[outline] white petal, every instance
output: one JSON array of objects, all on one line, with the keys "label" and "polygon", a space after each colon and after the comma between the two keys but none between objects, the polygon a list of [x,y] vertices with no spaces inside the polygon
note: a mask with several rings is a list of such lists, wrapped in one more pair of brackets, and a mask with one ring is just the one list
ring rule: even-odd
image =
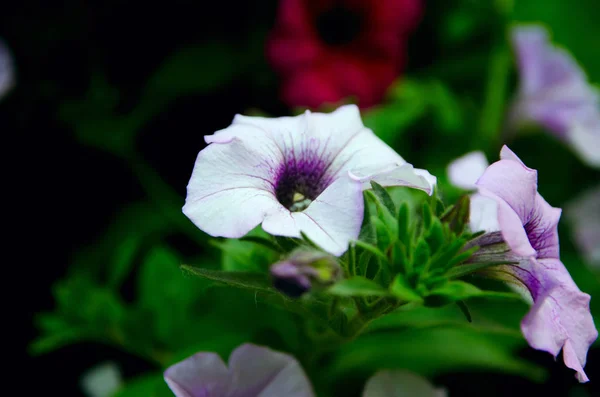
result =
[{"label": "white petal", "polygon": [[[277,171],[278,163],[282,161],[266,136],[262,140],[255,137],[254,143],[233,137],[226,143],[212,143],[198,154],[193,173],[187,188],[186,202],[183,211],[200,229],[213,236],[240,237],[262,222],[267,213],[281,206],[275,198],[273,182]],[[256,133],[256,128],[246,128],[250,134]],[[240,127],[231,128],[232,132]]]},{"label": "white petal", "polygon": [[484,172],[489,164],[483,152],[479,151],[475,151],[464,155],[451,162],[447,168],[447,172],[450,182],[454,185],[463,189],[471,190],[476,188],[475,183]]},{"label": "white petal", "polygon": [[359,233],[363,218],[363,201],[361,184],[346,176],[337,179],[330,185],[302,212],[290,212],[286,210],[281,210],[271,213],[262,224],[264,230],[271,234],[295,237],[299,237],[301,231],[322,248],[333,255],[340,255],[347,250],[349,242],[357,238]]},{"label": "white petal", "polygon": [[116,365],[111,362],[106,362],[90,369],[84,374],[81,380],[82,389],[88,397],[110,397],[118,390],[122,383],[121,373]]},{"label": "white petal", "polygon": [[411,397],[415,396],[424,397],[444,397],[448,395],[445,390],[436,388],[428,382],[428,380],[416,374],[403,370],[383,370],[378,372],[368,380],[363,393],[363,397]]},{"label": "white petal", "polygon": [[500,227],[498,221],[498,206],[495,200],[478,194],[472,194],[470,201],[470,228],[472,232],[484,231],[489,233],[490,232],[499,231]]},{"label": "white petal", "polygon": [[173,365],[166,370],[164,374],[165,381],[176,397],[194,397],[210,395],[221,396],[224,394],[230,384],[231,377],[222,359],[216,353],[207,353],[201,352]]},{"label": "white petal", "polygon": [[322,154],[323,160],[332,160],[350,138],[364,128],[358,108],[354,105],[345,105],[330,113],[312,113],[308,110],[303,114],[293,117],[266,118],[262,117],[252,117],[240,115],[236,115],[234,119],[234,125],[252,125],[261,129],[264,133],[269,134],[287,156],[299,157],[304,151],[313,150]]},{"label": "white petal", "polygon": [[420,169],[415,169],[411,164],[405,163],[399,166],[394,164],[390,164],[386,167],[380,166],[373,166],[354,169],[348,172],[353,179],[361,182],[364,190],[371,189],[370,181],[374,181],[385,187],[396,186],[405,186],[419,189],[424,191],[431,195],[436,183],[436,178],[427,171]]}]

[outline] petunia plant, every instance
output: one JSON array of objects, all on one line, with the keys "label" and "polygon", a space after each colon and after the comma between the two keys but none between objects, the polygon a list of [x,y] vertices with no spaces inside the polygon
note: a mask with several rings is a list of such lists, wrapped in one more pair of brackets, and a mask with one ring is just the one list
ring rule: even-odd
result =
[{"label": "petunia plant", "polygon": [[[600,227],[597,180],[599,123],[599,92],[571,54],[551,43],[545,27],[511,24],[512,1],[482,3],[462,0],[432,4],[419,0],[345,1],[281,0],[271,14],[256,10],[269,23],[238,43],[212,41],[171,52],[140,89],[139,104],[122,105],[117,84],[101,69],[91,76],[87,94],[59,104],[58,116],[81,143],[110,153],[130,167],[133,182],[148,197],[122,208],[98,242],[75,254],[65,278],[54,285],[55,310],[34,317],[41,334],[29,347],[35,355],[83,342],[111,346],[146,361],[152,368],[147,375],[123,381],[115,365],[100,365],[83,375],[82,390],[93,396],[215,397],[294,396],[446,396],[444,377],[463,371],[493,371],[542,382],[549,372],[535,361],[556,359],[558,369],[574,375],[573,383],[596,381],[590,351],[597,339],[595,295],[600,292],[598,239]],[[176,148],[185,173],[176,183],[152,168],[144,152],[149,128],[166,121],[161,109],[179,106],[179,98],[198,100],[227,85],[230,89],[248,81],[251,106],[200,106],[203,123],[194,123],[186,153]],[[14,61],[0,40],[0,100],[14,85]],[[559,138],[516,133],[533,125],[544,127]],[[204,115],[217,107],[226,118],[204,123]],[[519,355],[527,346],[542,352],[532,361]],[[578,247],[591,268],[573,266],[579,259]],[[265,99],[279,90],[275,105]]]},{"label": "petunia plant", "polygon": [[361,336],[372,322],[394,312],[456,305],[471,322],[468,300],[474,298],[520,300],[520,294],[500,285],[482,287],[474,275],[515,282],[525,289],[534,305],[522,322],[522,332],[532,347],[557,355],[562,350],[566,366],[576,370],[579,381],[588,381],[584,368],[588,348],[598,336],[589,309],[589,295],[580,292],[559,260],[556,226],[561,211],[549,206],[536,191],[537,173],[527,167],[505,146],[500,161],[488,167],[482,154],[472,154],[449,166],[451,177],[464,188],[479,190],[474,196],[462,195],[455,203],[446,205],[433,177],[427,171],[413,168],[362,124],[356,106],[345,106],[329,114],[307,113],[291,118],[270,119],[236,116],[232,126],[205,138],[210,145],[200,152],[188,188],[184,213],[199,227],[213,236],[236,237],[271,253],[272,263],[255,271],[218,271],[183,265],[189,273],[221,283],[269,295],[271,302],[299,313],[306,321],[315,355],[319,356],[319,341],[327,340],[328,349]]}]

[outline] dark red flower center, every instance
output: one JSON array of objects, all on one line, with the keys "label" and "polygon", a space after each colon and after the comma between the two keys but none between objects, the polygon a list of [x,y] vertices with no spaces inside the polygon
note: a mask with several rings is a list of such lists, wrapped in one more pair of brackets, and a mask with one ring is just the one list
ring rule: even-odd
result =
[{"label": "dark red flower center", "polygon": [[322,41],[330,46],[342,46],[355,40],[360,33],[363,27],[364,19],[360,13],[350,9],[339,3],[316,16],[315,26]]}]

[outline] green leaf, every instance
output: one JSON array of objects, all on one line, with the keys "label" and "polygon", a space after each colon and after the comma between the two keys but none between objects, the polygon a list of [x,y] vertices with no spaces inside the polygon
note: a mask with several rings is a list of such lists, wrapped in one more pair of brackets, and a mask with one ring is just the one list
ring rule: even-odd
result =
[{"label": "green leaf", "polygon": [[436,253],[443,245],[445,241],[444,233],[442,224],[438,218],[433,218],[431,226],[429,229],[429,233],[427,235],[426,240],[429,245],[430,249],[432,253]]},{"label": "green leaf", "polygon": [[470,298],[476,296],[480,296],[484,293],[480,289],[471,284],[461,281],[452,281],[429,292],[429,293],[425,298],[426,305],[434,307],[446,305],[446,304]]},{"label": "green leaf", "polygon": [[425,297],[425,303],[427,306],[436,307],[441,306],[461,300],[465,300],[470,298],[477,297],[496,298],[503,299],[520,300],[521,298],[518,294],[508,292],[488,291],[484,291],[471,284],[458,280],[448,282],[444,285],[434,289]]},{"label": "green leaf", "polygon": [[410,246],[411,237],[410,230],[410,209],[408,203],[404,202],[400,205],[398,216],[398,240],[404,244],[406,248],[410,251],[411,247]]},{"label": "green leaf", "polygon": [[389,212],[394,216],[396,215],[396,208],[394,203],[391,197],[385,188],[384,188],[375,181],[371,181],[370,183],[372,187],[373,191],[376,196]]},{"label": "green leaf", "polygon": [[272,286],[272,282],[269,276],[263,273],[250,272],[220,271],[185,265],[181,265],[182,269],[191,275],[203,278],[219,283],[239,288],[249,289],[251,290],[279,294],[279,292]]},{"label": "green leaf", "polygon": [[278,260],[282,249],[279,244],[269,240],[265,232],[257,228],[241,239],[212,240],[211,243],[219,248],[222,252],[222,256],[221,261],[223,270],[232,271],[266,272],[272,264]]},{"label": "green leaf", "polygon": [[457,301],[456,302],[457,306],[459,307],[461,311],[465,316],[468,322],[471,323],[472,323],[472,316],[468,307],[464,301],[459,300]]},{"label": "green leaf", "polygon": [[189,47],[180,49],[169,56],[166,61],[162,64],[148,82],[144,96],[154,100],[163,97],[168,100],[181,96],[193,93],[205,93],[222,86],[244,71],[245,61],[242,57],[242,51],[224,43],[215,41],[207,43],[202,46]]},{"label": "green leaf", "polygon": [[249,242],[260,245],[264,247],[279,253],[284,253],[283,249],[277,243],[270,239],[264,237],[256,236],[249,236],[249,235],[238,239],[244,242]]},{"label": "green leaf", "polygon": [[341,296],[386,296],[390,293],[384,288],[375,282],[364,277],[356,276],[349,279],[342,280],[336,283],[331,287],[326,290],[331,294]]},{"label": "green leaf", "polygon": [[385,260],[387,263],[388,259],[387,256],[382,252],[375,246],[371,244],[364,242],[360,240],[356,240],[351,243],[355,244],[358,247],[373,254],[381,259]]},{"label": "green leaf", "polygon": [[422,302],[423,298],[413,289],[405,278],[402,274],[398,274],[391,283],[390,288],[390,292],[395,296],[402,301],[407,302]]},{"label": "green leaf", "polygon": [[421,237],[418,242],[413,255],[412,263],[412,267],[416,273],[420,273],[424,269],[425,269],[429,261],[430,257],[430,250],[429,246],[425,240],[425,239]]},{"label": "green leaf", "polygon": [[424,201],[422,210],[423,222],[423,226],[426,231],[427,231],[431,228],[432,222],[432,216],[433,218],[432,211],[430,206],[426,201],[425,203]]},{"label": "green leaf", "polygon": [[389,247],[393,241],[393,237],[392,233],[384,222],[380,218],[373,217],[371,221],[375,228],[377,239],[377,246],[382,252],[386,252]]},{"label": "green leaf", "polygon": [[410,328],[394,331],[368,333],[349,343],[342,346],[335,354],[331,362],[330,371],[326,375],[328,379],[339,380],[346,380],[355,376],[366,378],[380,368],[403,368],[428,377],[459,371],[501,371],[539,381],[543,380],[546,374],[544,369],[526,361],[511,352],[522,345],[523,339],[518,333],[514,336],[495,332],[486,332],[466,326],[441,326],[432,328]]},{"label": "green leaf", "polygon": [[448,224],[451,230],[458,235],[461,235],[465,229],[465,226],[469,224],[470,206],[470,200],[468,195],[463,195],[449,211],[441,218],[442,222]]}]

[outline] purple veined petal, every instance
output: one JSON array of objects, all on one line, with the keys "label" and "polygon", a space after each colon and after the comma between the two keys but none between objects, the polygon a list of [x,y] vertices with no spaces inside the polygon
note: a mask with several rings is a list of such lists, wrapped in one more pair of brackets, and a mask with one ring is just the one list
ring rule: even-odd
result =
[{"label": "purple veined petal", "polygon": [[559,240],[557,227],[562,211],[560,208],[555,208],[549,205],[538,192],[535,201],[535,206],[532,215],[524,227],[527,233],[531,245],[537,253],[537,258],[559,258]]},{"label": "purple veined petal", "polygon": [[549,258],[547,259],[531,259],[528,266],[524,261],[516,272],[526,285],[531,293],[534,303],[531,309],[522,321],[521,326],[522,331],[529,344],[536,349],[545,351],[556,357],[562,348],[564,361],[566,366],[577,371],[577,380],[587,383],[588,379],[583,369],[586,362],[587,351],[598,336],[589,308],[590,296],[580,291],[572,280],[564,265],[557,259]]},{"label": "purple veined petal", "polygon": [[252,125],[261,129],[266,133],[271,135],[281,149],[285,153],[289,160],[301,161],[304,157],[311,157],[318,158],[324,161],[326,166],[332,162],[349,141],[364,128],[358,107],[354,105],[344,105],[330,113],[313,113],[308,110],[299,116],[274,118],[254,117],[235,115],[234,124],[243,125]]},{"label": "purple veined petal", "polygon": [[411,397],[415,396],[424,397],[446,397],[447,393],[444,389],[436,388],[428,382],[428,380],[418,375],[408,371],[402,370],[380,370],[368,380],[362,395],[364,397]]},{"label": "purple veined petal", "polygon": [[231,382],[229,386],[229,391],[223,396],[232,397],[274,397],[279,396],[302,397],[309,397],[314,396],[311,385],[303,370],[295,359],[290,355],[274,351],[268,348],[245,343],[233,351],[229,360],[229,369],[231,376]]},{"label": "purple veined petal", "polygon": [[466,154],[452,161],[447,168],[447,172],[450,182],[457,187],[468,190],[475,189],[477,180],[482,176],[489,164],[483,152],[479,151],[475,151]]},{"label": "purple veined petal", "polygon": [[164,374],[164,378],[169,387],[177,397],[201,397],[224,396],[231,382],[231,377],[229,372],[223,361],[217,354],[201,352],[173,365],[166,370]]},{"label": "purple veined petal", "polygon": [[281,205],[275,197],[272,179],[274,165],[279,160],[267,154],[258,152],[239,139],[233,139],[226,143],[212,143],[199,153],[187,190],[186,202],[183,211],[200,229],[213,236],[234,237],[241,237],[263,221],[265,216]]},{"label": "purple veined petal", "polygon": [[495,201],[497,206],[498,222],[499,228],[505,241],[514,252],[518,255],[528,257],[537,255],[529,240],[529,238],[523,225],[523,222],[515,210],[502,198],[485,188],[480,187],[479,192],[481,196]]},{"label": "purple veined petal", "polygon": [[10,51],[4,41],[0,39],[0,99],[6,95],[13,87],[15,83],[15,68],[11,52]]},{"label": "purple veined petal", "polygon": [[340,255],[347,250],[348,243],[358,237],[363,217],[363,201],[361,184],[346,176],[338,178],[330,185],[302,212],[291,212],[283,210],[279,210],[272,213],[265,219],[262,226],[266,232],[277,235],[285,235],[299,238],[301,230],[312,240],[316,242],[325,250],[334,255]]},{"label": "purple veined petal", "polygon": [[570,202],[565,209],[565,215],[570,223],[574,236],[574,240],[577,245],[589,264],[596,268],[600,268],[600,184],[582,194]]}]

